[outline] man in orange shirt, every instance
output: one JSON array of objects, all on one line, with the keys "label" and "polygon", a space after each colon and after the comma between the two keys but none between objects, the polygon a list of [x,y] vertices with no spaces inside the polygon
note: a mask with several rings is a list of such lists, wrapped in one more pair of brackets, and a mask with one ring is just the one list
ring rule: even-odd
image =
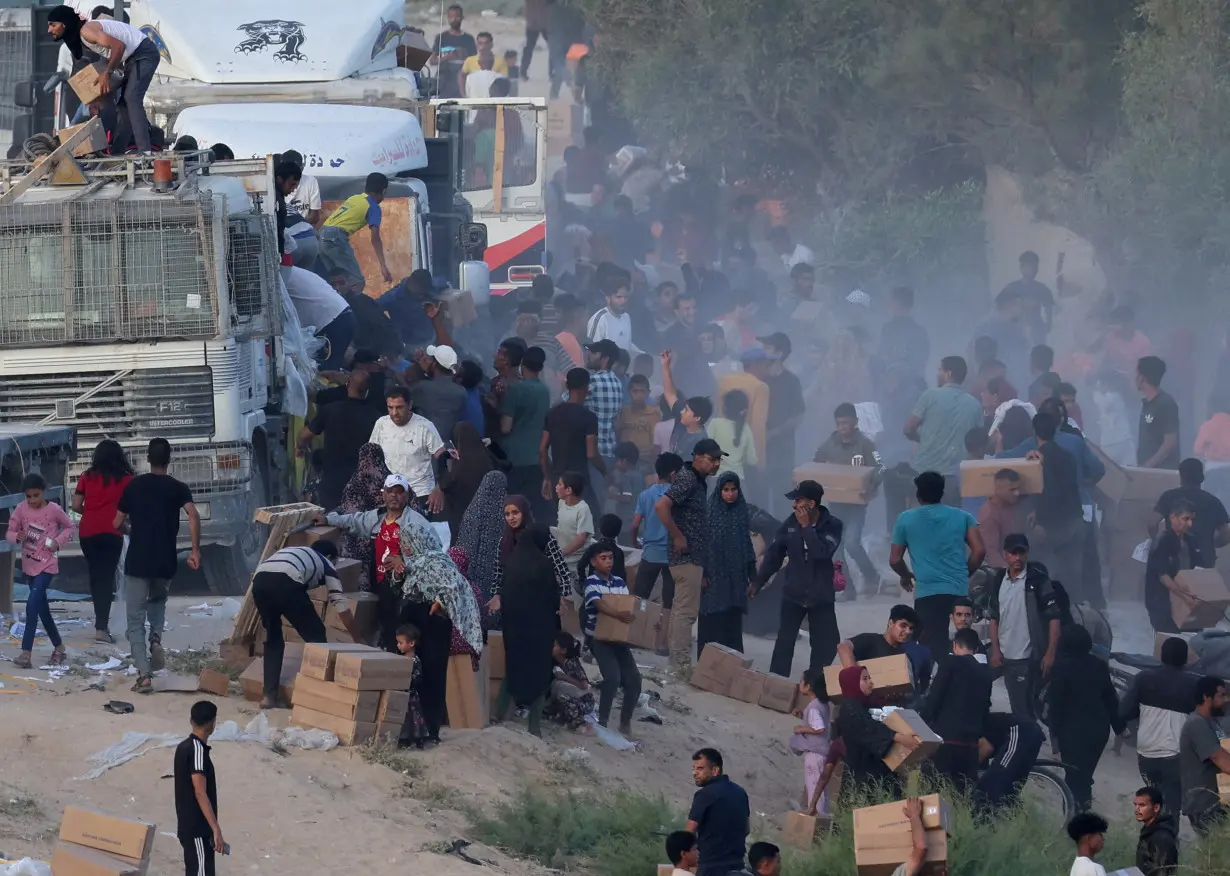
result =
[{"label": "man in orange shirt", "polygon": [[[749,402],[747,422],[752,432],[758,460],[767,460],[766,433],[770,393],[767,378],[773,363],[772,357],[762,348],[758,346],[745,350],[740,357],[743,370],[721,376],[718,385],[718,399],[715,408],[722,411],[722,401],[727,393],[733,390],[741,390],[747,395]],[[782,485],[764,485],[771,489],[776,489]]]}]

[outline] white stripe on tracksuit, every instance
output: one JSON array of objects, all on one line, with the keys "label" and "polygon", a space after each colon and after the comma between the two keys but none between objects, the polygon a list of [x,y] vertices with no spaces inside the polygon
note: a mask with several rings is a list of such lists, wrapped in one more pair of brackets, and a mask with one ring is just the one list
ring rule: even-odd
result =
[{"label": "white stripe on tracksuit", "polygon": [[197,876],[206,876],[205,859],[205,852],[204,839],[197,837],[194,841],[198,865],[197,872]]}]

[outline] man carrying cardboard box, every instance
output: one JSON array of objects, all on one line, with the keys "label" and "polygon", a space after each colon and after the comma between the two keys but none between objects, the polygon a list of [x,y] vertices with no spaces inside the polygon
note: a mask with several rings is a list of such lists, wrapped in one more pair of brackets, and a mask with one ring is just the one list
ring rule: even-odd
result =
[{"label": "man carrying cardboard box", "polygon": [[215,856],[229,853],[217,817],[218,800],[216,779],[208,741],[216,727],[217,705],[208,701],[200,701],[193,705],[190,714],[191,734],[177,746],[174,757],[174,786],[177,821],[177,836],[184,851],[186,873],[190,876],[215,876]]},{"label": "man carrying cardboard box", "polygon": [[1155,535],[1166,526],[1175,503],[1182,499],[1192,504],[1195,511],[1191,533],[1198,545],[1204,567],[1211,568],[1215,567],[1217,547],[1230,544],[1230,516],[1221,500],[1212,493],[1201,488],[1205,478],[1204,464],[1200,459],[1188,458],[1179,463],[1180,487],[1165,491],[1158,499],[1150,522],[1149,531]]}]

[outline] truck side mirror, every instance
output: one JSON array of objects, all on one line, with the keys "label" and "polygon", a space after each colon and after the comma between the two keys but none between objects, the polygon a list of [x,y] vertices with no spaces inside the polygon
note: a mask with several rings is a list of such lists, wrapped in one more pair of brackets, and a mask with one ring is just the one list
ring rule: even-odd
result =
[{"label": "truck side mirror", "polygon": [[29,109],[35,108],[37,103],[34,82],[28,81],[21,81],[15,84],[13,100],[16,106]]}]

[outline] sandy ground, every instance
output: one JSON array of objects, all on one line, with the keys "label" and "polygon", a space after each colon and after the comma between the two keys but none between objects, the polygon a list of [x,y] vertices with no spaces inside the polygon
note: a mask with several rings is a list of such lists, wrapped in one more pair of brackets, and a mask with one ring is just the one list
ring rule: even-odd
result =
[{"label": "sandy ground", "polygon": [[[660,680],[663,660],[638,651],[650,689],[660,693],[663,725],[637,724],[638,750],[618,753],[593,738],[551,727],[545,740],[530,738],[519,722],[481,731],[447,732],[442,746],[418,755],[424,774],[409,779],[382,766],[368,765],[349,751],[276,753],[255,743],[217,743],[214,752],[219,778],[222,825],[235,854],[221,872],[250,871],[278,876],[308,872],[363,872],[391,864],[429,865],[446,875],[474,867],[439,849],[452,840],[469,838],[466,818],[455,808],[462,802],[486,809],[525,786],[579,788],[591,781],[663,794],[682,807],[691,796],[689,752],[708,744],[723,750],[731,775],[748,789],[761,821],[758,834],[770,832],[799,794],[802,767],[786,746],[793,718]],[[175,839],[170,750],[158,750],[120,766],[93,780],[78,780],[89,768],[86,757],[120,740],[124,732],[188,733],[187,708],[201,695],[164,693],[141,698],[128,692],[131,679],[117,673],[105,679],[106,692],[88,689],[98,674],[83,671],[51,681],[45,671],[21,672],[0,662],[0,745],[7,754],[0,775],[0,852],[12,857],[49,855],[62,806],[76,803],[155,822],[159,828],[153,872],[174,872],[181,857]],[[178,650],[216,643],[230,631],[226,617],[191,617],[185,610],[213,598],[173,596],[168,616],[167,647]],[[1096,793],[1101,810],[1127,814],[1128,796],[1139,784],[1131,748],[1118,757],[1108,752],[1099,770]],[[127,652],[126,645],[94,646],[89,604],[56,604],[57,616],[86,622],[66,628],[71,657],[93,661]],[[844,635],[881,628],[893,599],[881,597],[839,606],[839,622]],[[477,845],[469,852],[502,873],[531,872],[534,868]],[[257,714],[254,705],[234,696],[218,700],[222,717],[244,724]],[[1117,629],[1141,628],[1144,614],[1128,606],[1113,606],[1112,617]],[[745,646],[759,668],[767,668],[772,641],[750,637]],[[101,709],[113,697],[135,702],[136,713],[117,717]],[[563,767],[566,750],[585,748],[591,769]],[[1120,636],[1115,646],[1127,649],[1151,643],[1151,637]],[[16,656],[18,643],[0,638],[0,659]],[[796,651],[796,670],[805,661],[809,642],[803,636]],[[269,713],[275,725],[286,726],[288,711]],[[44,659],[51,647],[43,640],[35,650]]]}]

